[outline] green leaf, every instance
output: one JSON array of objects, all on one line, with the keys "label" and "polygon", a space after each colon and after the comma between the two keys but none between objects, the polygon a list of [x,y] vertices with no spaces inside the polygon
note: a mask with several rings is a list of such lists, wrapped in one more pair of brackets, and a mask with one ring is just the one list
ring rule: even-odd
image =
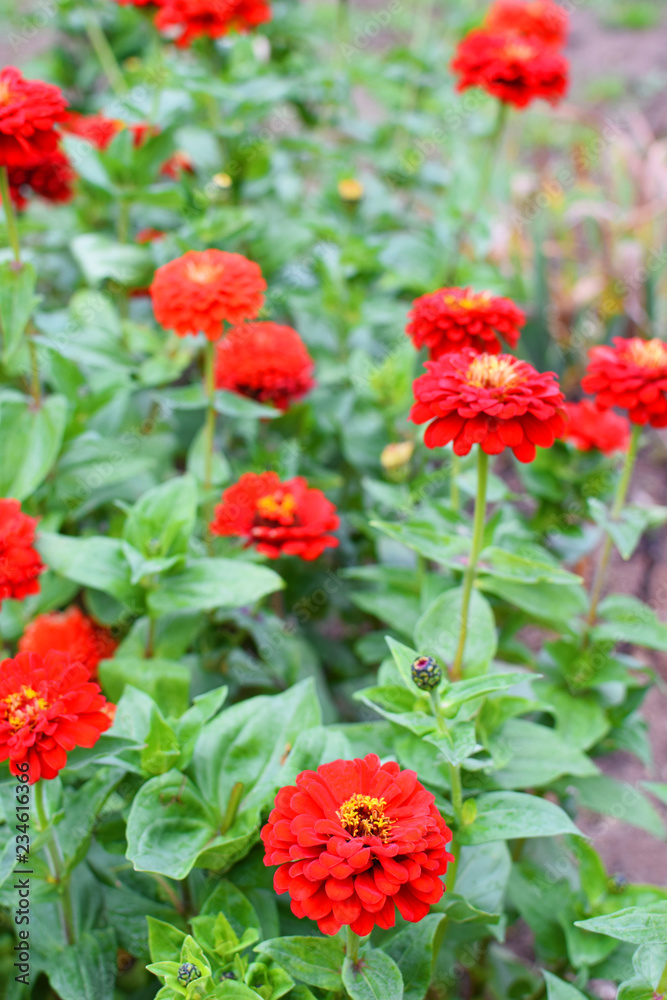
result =
[{"label": "green leaf", "polygon": [[478,578],[477,586],[482,590],[496,596],[528,613],[531,617],[545,623],[557,623],[560,628],[568,623],[586,610],[588,600],[585,589],[579,584],[568,586],[544,582],[534,583],[520,583],[516,581],[495,579],[491,577]]},{"label": "green leaf", "polygon": [[67,400],[61,395],[49,396],[37,409],[29,400],[17,393],[2,393],[0,397],[0,437],[2,441],[0,452],[0,495],[22,500],[34,493],[50,472],[60,452],[67,415]]},{"label": "green leaf", "polygon": [[513,789],[543,787],[564,774],[582,776],[597,775],[598,769],[586,754],[561,739],[553,729],[522,719],[510,719],[498,730],[492,734],[489,742],[490,750],[496,761],[502,761],[502,765],[493,775],[493,781],[502,788]]},{"label": "green leaf", "polygon": [[419,736],[425,735],[432,732],[436,729],[436,723],[434,717],[424,710],[418,690],[414,686],[412,691],[398,685],[382,685],[355,692],[355,700],[361,701],[388,720],[404,727]]},{"label": "green leaf", "polygon": [[602,600],[598,610],[599,617],[603,620],[603,624],[598,624],[592,631],[593,641],[611,641],[615,643],[625,642],[665,652],[667,651],[667,625],[659,620],[654,610],[635,597],[621,594],[613,594]]},{"label": "green leaf", "polygon": [[578,802],[582,807],[627,823],[644,830],[662,840],[665,836],[665,826],[659,814],[647,799],[631,784],[621,782],[607,775],[568,779],[568,786],[576,789]]},{"label": "green leaf", "polygon": [[281,416],[281,411],[275,408],[255,401],[241,395],[223,390],[218,390],[215,394],[215,408],[218,413],[237,418],[254,419],[272,419]]},{"label": "green leaf", "polygon": [[574,695],[565,687],[538,680],[535,685],[535,692],[553,710],[556,720],[556,733],[565,743],[582,750],[587,750],[602,739],[612,726],[596,694],[578,693]]},{"label": "green leaf", "polygon": [[384,946],[384,950],[394,962],[400,971],[404,983],[403,1000],[423,1000],[430,984],[432,971],[434,942],[444,917],[440,914],[429,914],[417,924],[407,924]]},{"label": "green leaf", "polygon": [[442,707],[446,714],[449,709],[455,709],[466,702],[486,695],[524,682],[528,679],[535,679],[538,675],[515,671],[515,672],[496,672],[454,683],[447,690],[442,701]]},{"label": "green leaf", "polygon": [[148,915],[147,919],[150,955],[153,962],[158,963],[178,960],[184,942],[186,938],[186,934],[170,924]]},{"label": "green leaf", "polygon": [[487,576],[509,581],[515,581],[525,584],[530,584],[543,582],[561,585],[581,584],[581,578],[563,569],[556,564],[519,555],[494,546],[488,546],[481,554],[478,572],[480,576]]},{"label": "green leaf", "polygon": [[397,966],[387,953],[376,949],[365,949],[361,951],[359,962],[354,964],[346,957],[343,969],[343,984],[352,1000],[403,1000],[404,992],[402,976]]},{"label": "green leaf", "polygon": [[25,262],[18,264],[13,261],[3,261],[0,265],[0,324],[2,333],[3,359],[6,364],[19,346],[26,328],[34,309],[40,300],[35,294],[37,276],[33,265]]},{"label": "green leaf", "polygon": [[386,635],[385,640],[391,652],[401,678],[406,687],[413,691],[415,688],[411,673],[411,668],[414,661],[420,654],[416,651],[400,643],[391,637]]},{"label": "green leaf", "polygon": [[70,580],[108,593],[122,602],[126,602],[132,605],[137,591],[130,583],[130,573],[128,564],[123,553],[123,543],[118,539],[103,537],[91,537],[79,538],[44,532],[38,536],[37,547],[45,562],[51,569]]},{"label": "green leaf", "polygon": [[309,936],[307,937],[290,937],[278,938],[263,942],[255,947],[255,951],[268,956],[280,965],[294,978],[308,984],[326,990],[335,991],[340,990],[342,971],[345,953],[341,937],[320,938]]},{"label": "green leaf", "polygon": [[588,931],[607,935],[618,940],[638,944],[663,944],[667,939],[667,901],[661,901],[646,906],[625,908],[610,914],[576,922],[576,926]]},{"label": "green leaf", "polygon": [[455,884],[456,890],[469,904],[486,913],[501,914],[503,910],[504,899],[512,865],[510,853],[504,841],[500,841],[459,848],[459,858]]},{"label": "green leaf", "polygon": [[77,235],[71,242],[72,253],[89,285],[96,286],[108,278],[125,287],[144,287],[150,284],[154,269],[150,249],[136,244],[122,244],[96,232]]},{"label": "green leaf", "polygon": [[572,985],[560,979],[546,970],[542,971],[547,987],[547,996],[548,1000],[587,1000],[587,997]]},{"label": "green leaf", "polygon": [[539,837],[550,837],[562,834],[581,834],[566,813],[552,802],[532,795],[510,791],[484,793],[476,799],[477,813],[475,820],[469,825],[462,828],[459,834],[460,843],[468,845],[482,844],[502,840]]},{"label": "green leaf", "polygon": [[459,535],[445,535],[431,524],[411,521],[402,524],[379,520],[372,520],[370,526],[438,564],[464,571],[472,541]]},{"label": "green leaf", "polygon": [[667,508],[654,506],[641,507],[634,505],[626,505],[617,519],[612,518],[606,507],[598,499],[590,498],[587,503],[593,520],[605,531],[609,534],[624,560],[630,559],[639,543],[644,532],[650,527],[658,526],[667,520]]},{"label": "green leaf", "polygon": [[147,557],[153,559],[187,553],[189,541],[196,521],[198,499],[196,482],[192,476],[186,475],[170,480],[146,492],[133,507],[124,525],[123,536],[133,547]]},{"label": "green leaf", "polygon": [[[424,654],[434,656],[449,666],[454,660],[458,643],[461,619],[462,587],[443,592],[428,608],[418,621],[415,630],[415,643]],[[494,616],[489,604],[481,594],[473,590],[470,603],[468,619],[468,632],[463,661],[465,668],[472,669],[485,667],[492,660],[497,648],[497,640]]]},{"label": "green leaf", "polygon": [[64,1000],[113,1000],[117,969],[116,964],[116,941],[113,929],[106,929],[82,934],[76,944],[71,945],[54,955],[48,974],[51,987]]},{"label": "green leaf", "polygon": [[189,702],[190,672],[187,667],[177,662],[157,658],[143,659],[135,657],[117,657],[112,660],[102,661],[99,666],[99,678],[108,698],[114,703],[118,702],[126,685],[130,684],[151,696],[166,716],[180,717],[186,711]]},{"label": "green leaf", "polygon": [[284,587],[284,581],[271,569],[240,560],[216,559],[210,558],[190,561],[184,570],[161,578],[158,588],[149,595],[148,603],[152,613],[157,616],[184,609],[207,611],[222,607],[235,608],[254,604],[263,597]]}]

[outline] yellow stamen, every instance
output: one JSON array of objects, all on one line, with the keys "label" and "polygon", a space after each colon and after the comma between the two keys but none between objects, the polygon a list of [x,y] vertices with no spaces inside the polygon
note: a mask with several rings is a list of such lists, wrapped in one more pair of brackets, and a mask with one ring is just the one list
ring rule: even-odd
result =
[{"label": "yellow stamen", "polygon": [[468,296],[460,297],[450,294],[444,294],[444,300],[447,305],[453,307],[459,307],[465,309],[471,309],[486,305],[490,298],[490,293],[486,292],[474,293]]},{"label": "yellow stamen", "polygon": [[32,687],[22,686],[19,690],[2,699],[2,704],[7,706],[5,719],[14,730],[34,725],[40,713],[48,707],[47,700],[40,696]]},{"label": "yellow stamen", "polygon": [[256,508],[259,515],[263,518],[269,520],[276,520],[280,519],[293,520],[296,512],[297,504],[294,496],[290,493],[286,493],[281,497],[275,494],[269,495],[262,497],[257,501]]},{"label": "yellow stamen", "polygon": [[383,797],[379,799],[358,793],[356,793],[340,806],[337,814],[342,826],[354,837],[375,836],[380,837],[386,844],[395,821],[385,816],[386,801]]},{"label": "yellow stamen", "polygon": [[9,86],[6,82],[0,82],[0,105],[8,104],[12,98],[12,94],[11,90]]},{"label": "yellow stamen", "polygon": [[634,341],[630,344],[628,353],[632,361],[639,366],[645,368],[659,368],[667,365],[667,344],[658,338],[655,338],[647,342]]},{"label": "yellow stamen", "polygon": [[207,285],[217,280],[224,270],[223,266],[218,264],[216,265],[201,261],[191,259],[186,263],[185,272],[187,278],[194,283],[201,285]]},{"label": "yellow stamen", "polygon": [[495,355],[482,354],[472,360],[467,372],[466,379],[469,385],[487,388],[508,388],[513,387],[523,381],[523,377],[516,369],[515,359],[500,358]]}]

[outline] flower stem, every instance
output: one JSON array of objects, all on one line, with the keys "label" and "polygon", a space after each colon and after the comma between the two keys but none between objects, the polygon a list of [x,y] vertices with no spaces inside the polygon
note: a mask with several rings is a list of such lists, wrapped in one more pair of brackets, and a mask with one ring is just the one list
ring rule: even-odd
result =
[{"label": "flower stem", "polygon": [[347,927],[347,934],[346,957],[355,965],[359,959],[359,952],[360,938],[356,933],[352,931],[349,925]]},{"label": "flower stem", "polygon": [[[52,836],[50,842],[45,847],[49,864],[49,868],[53,881],[57,883],[60,897],[59,906],[62,927],[65,939],[69,945],[75,941],[73,910],[69,882],[69,878],[63,875],[64,860],[55,829],[51,829]],[[45,832],[49,826],[49,821],[45,798],[45,781],[41,778],[35,785],[35,801],[40,832]]]},{"label": "flower stem", "polygon": [[[449,763],[449,770],[451,790],[452,806],[454,814],[456,826],[459,827],[462,823],[462,817],[463,797],[460,765]],[[446,737],[450,738],[447,722],[442,713],[439,699],[436,691],[431,691],[430,696],[433,713],[437,722],[440,733]]]},{"label": "flower stem", "polygon": [[458,482],[458,477],[460,473],[460,461],[459,456],[453,454],[450,470],[450,506],[453,512],[458,513],[460,506],[460,494]]},{"label": "flower stem", "polygon": [[113,50],[106,37],[95,12],[90,9],[85,19],[85,29],[92,47],[112,90],[119,96],[125,95],[127,91],[127,86]]},{"label": "flower stem", "polygon": [[[633,425],[630,446],[626,455],[623,471],[617,486],[614,502],[611,513],[611,521],[617,521],[622,512],[629,488],[638,451],[640,438],[642,429],[641,425]],[[587,618],[587,624],[589,628],[594,625],[601,596],[605,581],[613,544],[612,536],[607,534],[604,545],[598,564],[591,593],[590,609]]]},{"label": "flower stem", "polygon": [[214,447],[216,416],[215,403],[215,342],[207,341],[205,352],[205,388],[208,401],[206,414],[205,437],[204,491],[207,495],[212,487],[213,453]]},{"label": "flower stem", "polygon": [[479,557],[482,550],[486,509],[486,497],[488,474],[488,455],[478,446],[477,466],[478,476],[471,554],[464,577],[459,640],[455,657],[451,670],[451,677],[454,682],[460,680],[462,675],[462,666],[468,627],[469,608]]},{"label": "flower stem", "polygon": [[20,263],[21,258],[19,238],[17,221],[11,196],[10,189],[8,171],[6,165],[0,168],[0,196],[2,199],[3,207],[7,225],[9,242],[16,262]]}]

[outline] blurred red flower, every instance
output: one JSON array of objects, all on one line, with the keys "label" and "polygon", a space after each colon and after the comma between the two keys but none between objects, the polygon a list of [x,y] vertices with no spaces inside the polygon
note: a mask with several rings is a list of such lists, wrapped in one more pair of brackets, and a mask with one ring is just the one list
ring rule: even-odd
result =
[{"label": "blurred red flower", "polygon": [[38,80],[26,80],[17,68],[9,66],[0,71],[0,166],[15,167],[31,167],[55,151],[58,143],[58,134],[53,126],[65,116],[66,101],[58,87]]},{"label": "blurred red flower", "polygon": [[20,653],[13,659],[5,659],[0,665],[0,760],[9,760],[10,772],[15,775],[23,773],[20,764],[28,763],[29,785],[42,778],[52,780],[67,763],[67,754],[77,746],[91,748],[111,724],[110,713],[105,710],[107,703],[97,684],[90,681],[86,667],[72,663],[66,654],[50,651],[44,659],[37,653]]},{"label": "blurred red flower", "polygon": [[335,531],[340,524],[335,507],[320,490],[309,487],[305,478],[297,477],[282,483],[275,472],[249,473],[242,475],[238,482],[224,491],[221,502],[216,508],[210,530],[213,535],[245,537],[247,545],[254,545],[260,554],[273,558],[283,555],[294,555],[306,560],[317,559],[326,548],[338,547],[338,540],[330,532]]},{"label": "blurred red flower", "polygon": [[509,299],[493,295],[489,292],[475,292],[470,288],[441,288],[414,300],[406,331],[417,349],[427,346],[431,360],[435,360],[443,355],[470,347],[480,352],[495,354],[502,350],[499,334],[513,348],[520,337],[520,329],[525,323],[525,314]]},{"label": "blurred red flower", "polygon": [[218,38],[227,34],[231,31],[246,32],[271,19],[271,9],[267,0],[161,0],[160,8],[155,19],[156,26],[162,31],[177,32],[175,43],[181,47],[187,46],[198,37]]},{"label": "blurred red flower", "polygon": [[153,227],[148,227],[137,232],[135,240],[139,245],[144,245],[166,237],[166,232]]},{"label": "blurred red flower", "polygon": [[261,402],[270,402],[280,409],[286,410],[291,402],[305,395],[315,384],[312,375],[314,363],[298,333],[290,327],[268,321],[242,324],[231,329],[217,345],[216,368],[216,388],[230,390]]},{"label": "blurred red flower", "polygon": [[67,111],[61,123],[61,129],[66,132],[77,136],[89,142],[100,150],[105,150],[118,132],[126,127],[120,119],[110,119],[102,115],[86,115],[73,111]]},{"label": "blurred red flower", "polygon": [[485,28],[492,32],[514,32],[520,35],[537,37],[546,44],[561,46],[566,43],[568,31],[568,13],[554,0],[496,0],[489,9],[484,24]]},{"label": "blurred red flower", "polygon": [[214,341],[222,335],[224,322],[234,324],[256,317],[262,307],[266,286],[259,265],[238,254],[211,249],[204,251],[191,251],[157,269],[150,289],[155,316],[158,323],[182,336],[204,332],[208,339]]},{"label": "blurred red flower", "polygon": [[177,150],[173,155],[166,160],[160,169],[160,174],[176,180],[184,173],[194,173],[194,166],[191,157],[185,151]]},{"label": "blurred red flower", "polygon": [[20,600],[29,595],[39,593],[40,588],[38,578],[45,569],[38,552],[33,547],[37,520],[23,513],[18,500],[4,497],[0,502],[0,603],[7,598]]},{"label": "blurred red flower", "polygon": [[95,677],[99,661],[112,657],[118,645],[107,628],[98,625],[84,614],[78,607],[73,606],[63,612],[55,611],[39,615],[26,628],[18,644],[19,652],[24,653],[32,652],[45,656],[52,650],[59,651],[67,654],[71,662],[80,664],[85,667],[91,677]]},{"label": "blurred red flower", "polygon": [[608,455],[618,451],[627,451],[630,443],[630,426],[627,418],[615,413],[611,409],[601,410],[591,400],[583,400],[579,402],[565,402],[565,408],[568,419],[561,437],[572,444],[580,451],[598,450]]},{"label": "blurred red flower", "polygon": [[280,865],[273,878],[276,893],[289,892],[293,914],[316,920],[321,933],[334,936],[345,924],[361,937],[369,934],[376,925],[386,930],[394,926],[396,908],[405,920],[417,923],[442,896],[445,889],[441,877],[454,857],[446,849],[453,836],[435,805],[435,797],[420,784],[414,771],[401,769],[394,761],[381,765],[379,757],[371,753],[363,759],[339,760],[321,766],[315,771],[303,771],[296,779],[296,785],[283,787],[276,796],[275,805],[261,834],[265,849],[265,866]]},{"label": "blurred red flower", "polygon": [[76,174],[66,154],[61,149],[57,148],[47,154],[37,163],[29,167],[12,167],[7,170],[12,199],[19,209],[23,209],[27,204],[29,195],[33,194],[53,203],[65,203],[73,197],[73,184],[76,178]]},{"label": "blurred red flower", "polygon": [[523,37],[508,32],[502,33],[478,29],[471,32],[460,42],[451,65],[452,71],[459,76],[457,90],[462,91],[471,87],[481,87],[501,101],[523,109],[535,99],[542,98],[555,105],[565,94],[568,86],[568,61],[551,46],[547,46],[534,37]]},{"label": "blurred red flower", "polygon": [[438,360],[426,363],[427,374],[420,376],[414,383],[415,402],[409,418],[418,425],[431,421],[425,433],[424,442],[430,449],[452,442],[455,455],[467,455],[475,443],[490,455],[500,454],[507,446],[511,448],[516,458],[523,462],[532,462],[535,456],[535,446],[550,447],[563,430],[565,423],[564,399],[553,372],[538,373],[532,366],[509,355],[477,354],[469,348],[458,354],[445,355]]},{"label": "blurred red flower", "polygon": [[635,337],[626,339],[615,338],[613,347],[605,345],[591,348],[589,352],[589,363],[586,374],[582,380],[582,387],[585,391],[596,395],[596,404],[602,409],[618,407],[629,411],[629,418],[632,423],[642,425],[649,423],[655,427],[667,427],[667,344],[658,338],[647,341]]}]

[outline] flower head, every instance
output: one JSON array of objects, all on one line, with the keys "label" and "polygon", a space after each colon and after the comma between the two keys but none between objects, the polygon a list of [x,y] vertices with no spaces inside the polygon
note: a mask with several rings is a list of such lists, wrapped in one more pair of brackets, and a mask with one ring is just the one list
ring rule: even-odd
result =
[{"label": "flower head", "polygon": [[414,300],[406,331],[417,349],[428,347],[431,359],[469,347],[481,352],[496,354],[502,350],[500,335],[511,348],[515,346],[520,336],[520,330],[526,320],[525,314],[509,299],[493,295],[489,292],[476,292],[469,288],[441,288]]},{"label": "flower head", "polygon": [[597,450],[608,455],[621,451],[627,451],[630,443],[630,426],[628,420],[610,409],[602,410],[591,400],[586,399],[579,402],[565,402],[567,422],[561,437],[581,451]]},{"label": "flower head", "polygon": [[495,0],[488,12],[484,24],[485,28],[492,32],[513,32],[520,35],[538,38],[547,45],[563,46],[567,40],[568,26],[568,13],[554,0]]},{"label": "flower head", "polygon": [[160,175],[168,177],[173,180],[177,180],[181,177],[183,173],[194,173],[194,164],[189,154],[182,150],[177,150],[163,163],[160,169]]},{"label": "flower head", "polygon": [[566,94],[568,83],[568,62],[561,54],[533,37],[525,37],[514,34],[477,29],[469,34],[460,42],[451,67],[453,72],[459,76],[457,90],[462,91],[471,87],[481,87],[500,101],[523,108],[539,97],[555,105]]},{"label": "flower head", "polygon": [[150,289],[155,317],[160,324],[182,336],[204,332],[208,340],[217,340],[222,335],[224,322],[234,324],[256,317],[262,307],[266,285],[258,265],[239,254],[210,249],[205,251],[191,251],[157,269]]},{"label": "flower head", "polygon": [[80,664],[85,667],[91,677],[95,677],[98,664],[101,660],[112,657],[117,645],[109,630],[98,625],[89,618],[75,605],[63,612],[54,611],[40,615],[29,624],[19,642],[18,647],[20,652],[32,652],[45,656],[52,650],[67,653],[71,662]]},{"label": "flower head", "polygon": [[188,46],[198,37],[216,38],[227,35],[232,31],[244,33],[271,19],[271,9],[267,0],[162,0],[154,23],[160,30],[175,34],[176,45],[180,47]]},{"label": "flower head", "polygon": [[20,653],[13,659],[6,659],[0,665],[0,761],[9,759],[10,773],[17,775],[24,772],[19,766],[27,762],[30,785],[41,778],[52,779],[66,765],[68,753],[76,746],[91,748],[112,723],[109,714],[104,710],[107,703],[97,684],[90,681],[86,667],[73,663],[65,653],[51,651],[43,658],[37,653]]},{"label": "flower head", "polygon": [[262,402],[270,402],[280,409],[286,410],[291,402],[305,395],[315,385],[312,375],[314,363],[298,333],[290,327],[268,321],[242,324],[233,328],[217,345],[216,366],[216,388],[229,390]]},{"label": "flower head", "polygon": [[320,490],[309,487],[305,478],[298,477],[282,483],[275,472],[245,473],[237,483],[225,490],[210,527],[212,534],[245,537],[247,545],[255,545],[259,553],[274,559],[281,555],[295,555],[305,560],[312,560],[320,556],[325,548],[336,547],[339,541],[330,533],[337,529],[339,522],[335,507]]},{"label": "flower head", "polygon": [[629,411],[629,418],[632,423],[642,425],[649,423],[655,427],[667,427],[667,343],[657,338],[647,341],[636,337],[627,339],[616,338],[613,346],[599,346],[590,349],[588,370],[582,381],[582,389],[596,395],[596,405],[602,409],[618,407]]},{"label": "flower head", "polygon": [[102,115],[86,115],[73,111],[67,111],[59,127],[64,131],[77,136],[89,142],[99,150],[105,150],[119,131],[126,127],[120,119],[110,119]]},{"label": "flower head", "polygon": [[65,116],[66,101],[58,87],[36,80],[26,80],[17,68],[9,66],[0,71],[0,166],[15,167],[32,167],[54,152],[58,143],[58,134],[53,126]]},{"label": "flower head", "polygon": [[7,598],[20,600],[29,595],[39,593],[40,588],[38,578],[45,568],[38,553],[33,547],[37,520],[23,513],[18,500],[8,498],[0,499],[0,603]]},{"label": "flower head", "polygon": [[376,926],[386,929],[394,926],[396,908],[406,921],[421,921],[445,892],[441,877],[454,857],[446,850],[452,834],[436,808],[434,798],[417,780],[417,774],[392,762],[382,764],[374,753],[362,759],[338,760],[321,766],[315,771],[303,771],[296,779],[296,785],[281,788],[262,834],[266,866],[280,865],[273,878],[277,893],[289,892],[293,914],[316,920],[322,934],[335,935],[344,924],[363,937]]},{"label": "flower head", "polygon": [[431,691],[438,687],[442,679],[442,669],[436,660],[430,656],[423,655],[416,658],[413,662],[411,668],[411,677],[416,686],[421,690],[427,691]]},{"label": "flower head", "polygon": [[467,455],[476,442],[486,454],[495,455],[510,447],[517,459],[523,462],[532,462],[535,456],[535,446],[550,447],[563,430],[565,421],[564,400],[553,372],[538,373],[532,366],[509,355],[480,354],[468,349],[458,354],[446,355],[436,361],[426,363],[427,374],[421,376],[414,383],[415,402],[409,418],[419,425],[431,421],[425,433],[424,441],[430,449],[452,442],[455,455]]},{"label": "flower head", "polygon": [[26,205],[30,194],[34,195],[55,203],[65,203],[73,197],[73,185],[76,175],[66,154],[59,147],[47,154],[37,163],[29,167],[12,167],[7,170],[12,199],[18,208],[23,209]]}]

